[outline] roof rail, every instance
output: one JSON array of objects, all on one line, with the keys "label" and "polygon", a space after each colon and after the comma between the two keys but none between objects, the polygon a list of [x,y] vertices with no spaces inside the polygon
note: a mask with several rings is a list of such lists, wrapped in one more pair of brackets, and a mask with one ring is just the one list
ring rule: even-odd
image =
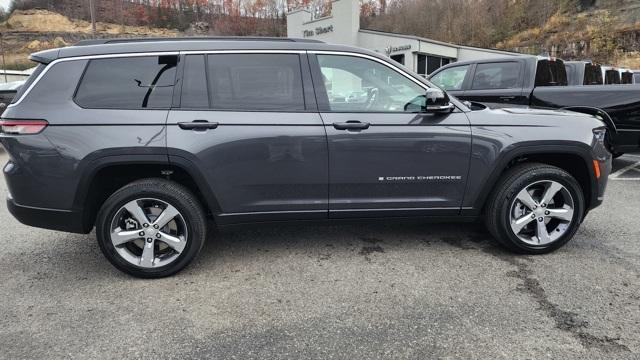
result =
[{"label": "roof rail", "polygon": [[233,36],[208,36],[204,37],[155,37],[123,38],[113,38],[97,39],[81,40],[72,46],[100,45],[103,44],[128,43],[135,42],[150,42],[173,41],[274,41],[289,42],[312,43],[323,43],[322,41],[309,39],[290,38],[278,37],[255,37]]}]

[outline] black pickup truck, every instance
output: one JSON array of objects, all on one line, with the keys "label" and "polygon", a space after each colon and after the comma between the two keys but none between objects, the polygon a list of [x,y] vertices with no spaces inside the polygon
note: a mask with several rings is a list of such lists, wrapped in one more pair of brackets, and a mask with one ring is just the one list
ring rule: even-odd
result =
[{"label": "black pickup truck", "polygon": [[568,80],[568,85],[604,85],[604,78],[605,70],[602,69],[601,65],[596,64],[586,61],[569,61],[564,63]]},{"label": "black pickup truck", "polygon": [[429,76],[430,81],[462,100],[480,103],[493,108],[500,107],[524,106],[557,109],[565,109],[597,115],[608,125],[608,145],[615,157],[627,152],[640,151],[640,86],[630,85],[606,85],[568,86],[567,73],[563,62],[558,59],[534,56],[515,56],[513,57],[451,63],[437,70]]}]

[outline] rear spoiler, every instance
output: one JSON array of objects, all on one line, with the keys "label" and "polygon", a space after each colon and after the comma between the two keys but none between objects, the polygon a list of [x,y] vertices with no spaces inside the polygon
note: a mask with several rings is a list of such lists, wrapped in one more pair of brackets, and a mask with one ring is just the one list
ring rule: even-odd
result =
[{"label": "rear spoiler", "polygon": [[29,60],[43,64],[48,64],[53,61],[57,59],[58,59],[60,49],[49,49],[51,50],[46,50],[34,53],[29,56]]}]

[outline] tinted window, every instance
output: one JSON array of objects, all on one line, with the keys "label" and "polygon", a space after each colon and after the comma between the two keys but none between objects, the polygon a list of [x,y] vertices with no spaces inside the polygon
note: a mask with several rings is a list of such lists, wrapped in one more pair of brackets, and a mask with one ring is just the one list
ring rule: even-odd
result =
[{"label": "tinted window", "polygon": [[430,81],[445,90],[461,90],[463,85],[464,80],[469,69],[469,65],[465,65],[463,66],[459,66],[448,68],[438,73],[431,78]]},{"label": "tinted window", "polygon": [[430,74],[442,66],[441,65],[442,58],[434,56],[427,56],[427,74]]},{"label": "tinted window", "polygon": [[429,55],[421,54],[417,54],[417,72],[422,75],[426,75],[432,73],[442,66],[443,66],[455,61],[455,59],[438,57]]},{"label": "tinted window", "polygon": [[535,86],[564,86],[568,85],[567,72],[563,62],[560,60],[548,60],[544,59],[539,61],[538,59],[536,71]]},{"label": "tinted window", "polygon": [[223,54],[221,55],[208,55],[208,79],[212,108],[223,110],[262,110],[301,111],[305,109],[301,72],[300,60],[298,54]]},{"label": "tinted window", "polygon": [[11,103],[15,103],[24,93],[35,80],[42,72],[45,68],[47,66],[39,63],[38,64],[37,66],[32,73],[27,79],[23,85],[18,88],[16,93],[11,102]]},{"label": "tinted window", "polygon": [[383,112],[397,112],[412,111],[424,103],[425,90],[420,86],[411,80],[390,68],[376,61],[350,56],[326,55],[317,55],[329,101],[330,111]]},{"label": "tinted window", "polygon": [[398,55],[394,55],[390,56],[391,59],[399,63],[400,64],[404,65],[405,61],[405,56],[404,54],[400,54]]},{"label": "tinted window", "polygon": [[129,109],[152,108],[169,108],[171,104],[178,56],[170,55],[168,56],[161,56],[97,59],[90,61],[82,79],[75,98],[76,102],[81,106],[89,108],[108,108]]},{"label": "tinted window", "polygon": [[472,85],[472,89],[501,89],[514,88],[518,87],[520,72],[520,63],[516,62],[505,62],[501,63],[492,63],[478,64],[475,73]]},{"label": "tinted window", "polygon": [[185,57],[185,64],[182,87],[181,100],[181,108],[209,108],[209,101],[207,89],[205,66],[205,59],[204,55],[189,55]]},{"label": "tinted window", "polygon": [[426,55],[418,54],[417,57],[417,72],[421,75],[425,76],[427,73],[427,59]]},{"label": "tinted window", "polygon": [[585,63],[584,85],[602,85],[603,83],[602,71],[600,65],[586,64]]},{"label": "tinted window", "polygon": [[604,77],[605,84],[619,84],[621,83],[620,79],[620,75],[619,71],[614,69],[610,69],[605,71],[605,79]]}]

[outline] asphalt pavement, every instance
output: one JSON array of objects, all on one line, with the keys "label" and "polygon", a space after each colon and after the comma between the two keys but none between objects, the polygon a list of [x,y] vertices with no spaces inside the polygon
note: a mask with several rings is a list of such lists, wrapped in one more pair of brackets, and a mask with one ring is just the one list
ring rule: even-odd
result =
[{"label": "asphalt pavement", "polygon": [[[604,204],[589,215],[573,240],[555,253],[542,256],[515,256],[496,246],[482,226],[471,224],[440,224],[379,222],[363,224],[277,224],[241,227],[214,232],[194,264],[173,277],[156,280],[140,280],[118,272],[100,253],[93,233],[82,236],[21,226],[0,204],[0,359],[168,358],[173,359],[387,359],[391,358],[540,359],[640,359],[640,155],[627,155],[616,161]],[[6,154],[0,153],[0,164],[6,163]],[[0,193],[7,192],[2,180]]]}]

